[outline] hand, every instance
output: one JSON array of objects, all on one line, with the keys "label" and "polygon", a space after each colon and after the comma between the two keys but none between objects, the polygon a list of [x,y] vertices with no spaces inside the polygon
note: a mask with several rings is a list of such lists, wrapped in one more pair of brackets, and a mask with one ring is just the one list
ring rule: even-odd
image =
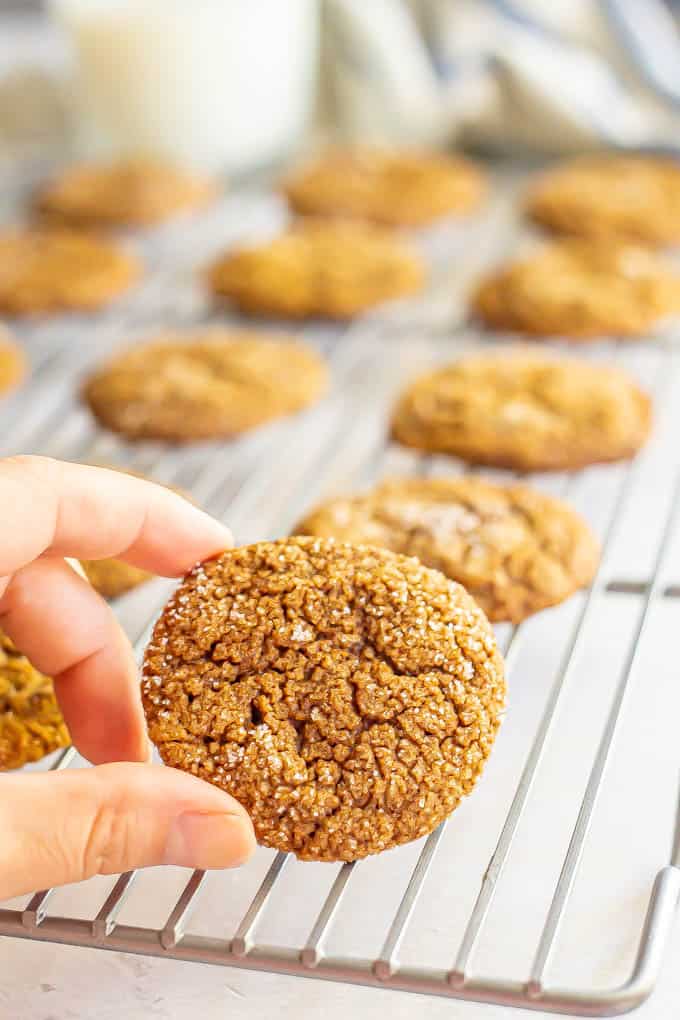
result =
[{"label": "hand", "polygon": [[114,556],[162,575],[176,576],[232,544],[229,530],[171,491],[118,472],[33,457],[19,457],[0,461],[0,625],[39,670],[54,678],[56,694],[76,748],[98,767],[50,773],[0,775],[0,899],[51,886],[161,863],[203,868],[231,867],[248,859],[254,847],[253,827],[243,808],[231,797],[206,782],[173,769],[148,765],[149,750],[132,650],[111,609],[63,559],[69,557],[93,559]]}]

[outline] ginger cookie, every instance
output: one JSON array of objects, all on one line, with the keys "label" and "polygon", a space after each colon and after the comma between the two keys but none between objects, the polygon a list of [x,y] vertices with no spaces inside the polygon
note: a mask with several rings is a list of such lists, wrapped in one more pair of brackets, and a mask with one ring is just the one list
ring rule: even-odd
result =
[{"label": "ginger cookie", "polygon": [[142,697],[151,737],[166,763],[204,778],[238,798],[251,816],[260,843],[313,861],[352,861],[418,838],[432,831],[473,788],[493,745],[505,699],[504,667],[491,628],[481,610],[463,588],[413,559],[383,550],[303,537],[239,548],[195,568],[185,579],[157,622],[143,665]]},{"label": "ginger cookie", "polygon": [[592,580],[599,560],[598,544],[585,521],[567,504],[524,485],[498,485],[473,477],[453,478],[408,478],[387,480],[366,494],[328,501],[309,514],[296,529],[296,533],[387,548],[397,553],[418,557],[421,562],[463,585],[492,621],[518,622],[535,612],[558,603]]},{"label": "ginger cookie", "polygon": [[139,227],[150,226],[182,213],[204,206],[214,196],[214,189],[210,183],[172,165],[149,159],[129,159],[111,164],[81,164],[67,169],[39,192],[36,198],[36,208],[49,222],[70,227],[111,227],[124,226]]},{"label": "ginger cookie", "polygon": [[297,411],[317,401],[327,387],[327,369],[321,357],[311,348],[292,339],[272,339],[256,332],[208,329],[193,333],[162,336],[119,354],[90,377],[84,386],[83,396],[98,420],[112,430],[133,439],[154,438],[180,442],[238,435],[265,422]]},{"label": "ginger cookie", "polygon": [[310,221],[301,222],[279,237],[261,245],[229,251],[212,265],[208,273],[209,285],[216,295],[227,298],[245,313],[296,319],[315,318],[350,319],[381,303],[409,295],[421,289],[425,280],[425,269],[420,257],[404,243],[386,231],[371,225],[344,221]]},{"label": "ginger cookie", "polygon": [[523,350],[518,352],[468,356],[416,379],[400,397],[392,418],[392,436],[403,444],[429,452],[449,453],[468,462],[524,471],[574,470],[592,463],[631,458],[646,441],[651,427],[651,400],[626,373],[614,367],[572,359],[542,356]]},{"label": "ginger cookie", "polygon": [[8,331],[0,328],[0,395],[4,394],[18,386],[23,380],[27,373],[27,362],[22,350],[12,339]]},{"label": "ginger cookie", "polygon": [[652,245],[671,245],[680,242],[680,164],[673,160],[654,157],[608,155],[576,160],[546,173],[530,190],[526,206],[529,216],[536,222],[558,233],[595,238],[618,239]]},{"label": "ginger cookie", "polygon": [[589,340],[608,335],[636,336],[654,328],[665,318],[680,312],[680,276],[660,259],[646,249],[617,241],[589,241],[570,239],[552,244],[525,258],[514,261],[485,277],[472,297],[472,309],[490,327],[538,336],[563,336],[573,340]]},{"label": "ginger cookie", "polygon": [[7,636],[0,630],[0,771],[19,768],[28,763],[37,761],[56,750],[69,745],[70,738],[55,696],[52,680],[37,671],[26,657],[19,652]]},{"label": "ginger cookie", "polygon": [[284,192],[293,210],[302,215],[356,218],[394,227],[415,227],[424,226],[444,217],[467,213],[479,205],[485,190],[483,173],[467,159],[432,152],[392,151],[362,147],[332,150],[296,172],[284,184]]},{"label": "ginger cookie", "polygon": [[109,241],[62,230],[17,230],[0,234],[0,312],[12,315],[97,309],[107,304],[126,290],[138,279],[141,270],[137,259]]}]

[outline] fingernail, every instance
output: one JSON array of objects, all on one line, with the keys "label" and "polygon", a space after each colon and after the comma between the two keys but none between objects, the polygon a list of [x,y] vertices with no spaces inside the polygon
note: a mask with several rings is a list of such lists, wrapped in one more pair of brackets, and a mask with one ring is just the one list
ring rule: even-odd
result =
[{"label": "fingernail", "polygon": [[207,869],[236,867],[244,863],[250,856],[254,847],[254,838],[251,824],[246,817],[221,813],[208,813],[186,812],[177,817],[170,828],[164,854],[164,863],[178,866]]},{"label": "fingernail", "polygon": [[201,525],[204,529],[208,529],[213,532],[216,537],[216,542],[221,543],[223,548],[229,548],[233,543],[233,537],[231,532],[227,526],[200,508],[192,504],[187,502],[193,515],[201,521]]}]

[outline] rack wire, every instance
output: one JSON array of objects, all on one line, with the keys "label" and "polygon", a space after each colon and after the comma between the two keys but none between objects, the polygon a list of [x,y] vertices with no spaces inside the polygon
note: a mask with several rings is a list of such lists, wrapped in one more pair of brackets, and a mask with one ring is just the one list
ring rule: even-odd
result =
[{"label": "rack wire", "polygon": [[[680,832],[671,723],[675,686],[668,608],[680,594],[676,535],[680,502],[680,349],[671,329],[640,344],[606,342],[583,356],[622,360],[654,393],[658,430],[648,449],[631,464],[590,469],[573,476],[538,476],[534,483],[574,501],[591,520],[602,538],[602,564],[589,591],[515,628],[498,627],[509,673],[510,711],[486,774],[472,800],[421,842],[360,864],[302,865],[285,855],[262,850],[238,876],[151,870],[62,890],[45,890],[0,909],[0,935],[76,945],[587,1016],[624,1013],[642,1002],[654,988],[680,896]],[[80,377],[122,340],[162,328],[236,319],[213,311],[196,282],[195,268],[232,241],[276,231],[286,215],[276,197],[262,191],[233,195],[210,213],[157,231],[149,240],[127,239],[146,259],[149,272],[142,287],[104,316],[66,318],[18,327],[34,367],[30,387],[0,406],[0,455],[26,452],[127,466],[188,489],[209,511],[228,521],[240,542],[286,534],[309,505],[325,495],[366,485],[387,473],[451,473],[461,469],[455,462],[398,449],[385,441],[386,413],[400,385],[415,371],[487,342],[465,318],[465,292],[479,271],[525,238],[513,197],[521,178],[503,175],[489,208],[472,222],[442,227],[416,240],[431,263],[431,285],[423,296],[366,317],[347,329],[316,323],[302,331],[328,357],[335,385],[329,398],[315,409],[231,443],[208,443],[181,449],[150,443],[131,445],[96,429],[76,398]],[[118,601],[117,610],[139,654],[172,584],[158,579]],[[632,836],[627,801],[615,776],[632,753],[642,782],[631,791],[646,839]],[[584,944],[612,980],[582,977]],[[43,766],[60,769],[82,763],[69,748]],[[132,921],[152,898],[162,922]],[[579,880],[590,855],[595,881],[580,891]],[[494,941],[500,941],[507,961],[494,964]],[[657,795],[644,799],[648,775],[654,779]],[[556,959],[565,946],[576,967]],[[555,783],[560,767],[571,781]]]}]

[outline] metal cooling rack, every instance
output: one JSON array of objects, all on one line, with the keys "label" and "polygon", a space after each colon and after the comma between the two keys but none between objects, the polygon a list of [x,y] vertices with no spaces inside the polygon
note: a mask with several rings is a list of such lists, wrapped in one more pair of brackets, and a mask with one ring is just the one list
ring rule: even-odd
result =
[{"label": "metal cooling rack", "polygon": [[[655,393],[656,436],[634,464],[594,468],[573,476],[537,476],[534,483],[568,498],[584,512],[603,539],[603,563],[590,591],[515,628],[498,627],[508,666],[511,705],[494,753],[475,795],[425,840],[353,866],[303,864],[263,849],[239,873],[203,873],[161,868],[39,893],[0,909],[0,935],[11,936],[581,1015],[621,1014],[642,1002],[654,988],[680,893],[680,840],[676,821],[678,684],[672,657],[680,565],[674,536],[680,502],[680,352],[670,331],[642,344],[597,344],[582,356],[623,361]],[[386,444],[385,414],[404,379],[428,365],[487,342],[466,322],[464,295],[478,271],[524,240],[512,197],[519,182],[504,176],[485,215],[464,225],[445,225],[416,240],[432,264],[431,286],[424,296],[367,317],[346,329],[314,323],[302,332],[328,356],[335,383],[330,397],[318,407],[234,442],[174,448],[152,443],[129,445],[96,429],[76,398],[80,378],[111,349],[132,336],[219,318],[196,283],[195,269],[234,239],[260,237],[278,229],[286,214],[271,194],[252,192],[230,196],[208,214],[157,231],[150,239],[127,239],[146,259],[149,272],[141,288],[102,317],[70,317],[17,327],[34,366],[30,386],[0,405],[0,455],[23,452],[124,465],[187,488],[204,507],[228,522],[241,542],[282,535],[320,497],[370,483],[384,474],[460,471],[454,460],[422,457]],[[151,624],[173,585],[158,579],[120,600],[116,609],[141,654]],[[83,763],[71,749],[39,766],[60,769]]]}]

